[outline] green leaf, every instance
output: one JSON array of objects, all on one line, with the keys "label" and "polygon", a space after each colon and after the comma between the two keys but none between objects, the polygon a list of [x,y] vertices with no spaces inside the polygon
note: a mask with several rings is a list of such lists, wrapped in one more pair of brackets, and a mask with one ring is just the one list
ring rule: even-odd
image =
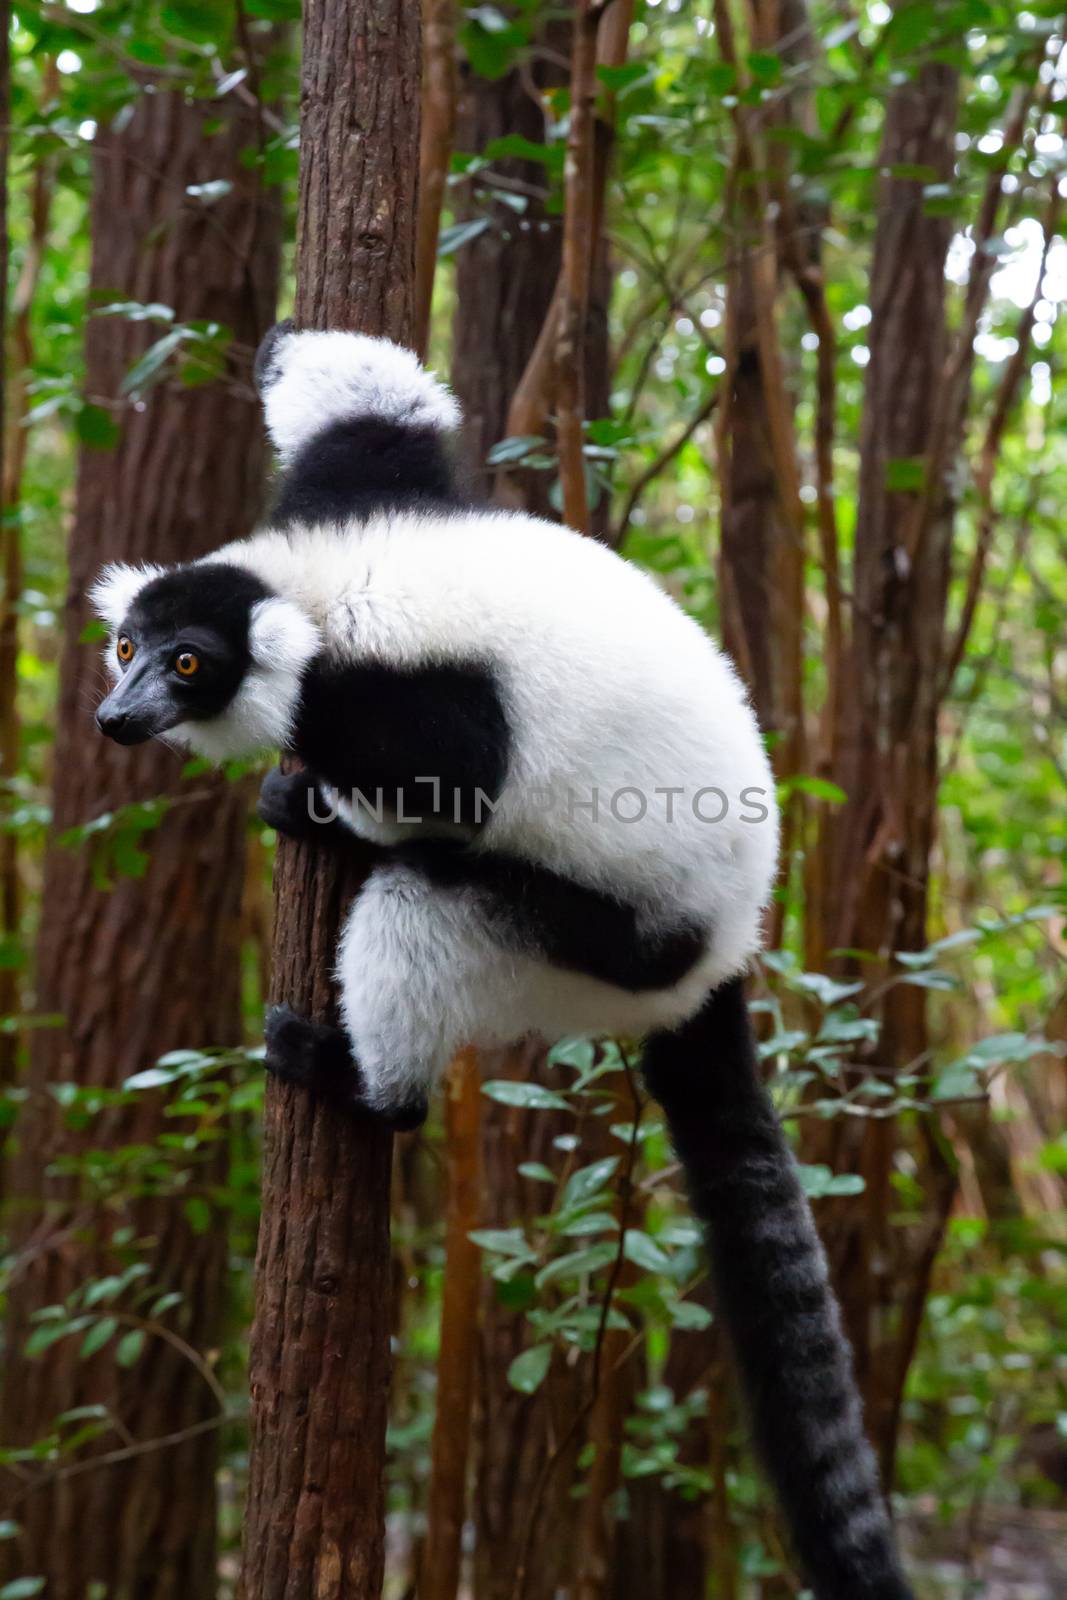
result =
[{"label": "green leaf", "polygon": [[860,981],[840,982],[823,973],[805,972],[798,975],[792,980],[794,987],[804,992],[814,994],[824,1006],[831,1006],[862,991],[864,984]]},{"label": "green leaf", "polygon": [[136,1329],[124,1335],[117,1345],[115,1356],[118,1365],[124,1368],[130,1368],[135,1364],[142,1352],[146,1341],[146,1334],[144,1330]]},{"label": "green leaf", "polygon": [[886,463],[885,478],[885,486],[889,491],[910,492],[917,492],[922,490],[925,484],[926,468],[925,457],[893,459]]},{"label": "green leaf", "polygon": [[625,1236],[624,1247],[624,1254],[630,1262],[647,1271],[656,1272],[668,1272],[671,1265],[671,1258],[647,1233],[633,1229],[628,1229]]},{"label": "green leaf", "polygon": [[132,322],[149,321],[174,322],[175,313],[173,308],[158,302],[116,301],[97,308],[93,314],[97,316],[120,316]]},{"label": "green leaf", "polygon": [[170,0],[162,7],[161,18],[164,28],[174,36],[197,43],[216,42],[225,31],[223,20],[225,13],[206,0],[201,3],[196,0]]},{"label": "green leaf", "polygon": [[671,1308],[671,1318],[673,1326],[683,1330],[702,1331],[709,1327],[713,1320],[712,1312],[698,1302],[682,1300],[675,1303]]},{"label": "green leaf", "polygon": [[106,409],[98,405],[86,402],[77,413],[75,421],[77,434],[82,443],[90,448],[104,450],[113,448],[121,436],[121,430],[118,424]]},{"label": "green leaf", "polygon": [[518,159],[541,164],[560,163],[563,153],[563,143],[554,144],[539,143],[518,134],[512,133],[490,140],[484,148],[484,157],[490,162],[502,159]]},{"label": "green leaf", "polygon": [[90,1328],[82,1342],[80,1350],[80,1359],[87,1359],[102,1349],[116,1333],[118,1326],[117,1318],[111,1317],[106,1317],[101,1319]]},{"label": "green leaf", "polygon": [[120,1276],[112,1274],[96,1280],[88,1284],[83,1293],[83,1303],[88,1308],[113,1299],[123,1289],[123,1281]]},{"label": "green leaf", "polygon": [[206,1233],[211,1226],[212,1218],[211,1209],[206,1200],[200,1196],[193,1195],[186,1200],[184,1208],[186,1217],[195,1234],[202,1235]]},{"label": "green leaf", "polygon": [[225,179],[216,179],[202,183],[186,185],[186,193],[190,196],[200,200],[206,205],[211,205],[228,195],[233,189],[232,181]]},{"label": "green leaf", "polygon": [[793,793],[802,793],[823,801],[834,804],[843,804],[847,799],[847,793],[839,786],[823,778],[807,775],[795,775],[784,779],[778,786],[779,799],[783,800]]},{"label": "green leaf", "polygon": [[34,1358],[42,1354],[51,1346],[70,1333],[72,1326],[71,1322],[65,1319],[57,1323],[49,1322],[36,1328],[26,1341],[24,1352],[27,1357]]},{"label": "green leaf", "polygon": [[43,1576],[29,1576],[16,1579],[4,1585],[0,1590],[0,1600],[28,1600],[32,1597],[40,1594],[44,1591],[46,1580]]},{"label": "green leaf", "polygon": [[651,77],[648,67],[642,63],[632,62],[617,66],[597,66],[596,74],[599,81],[612,91],[620,91],[639,81],[647,76]]},{"label": "green leaf", "polygon": [[848,1196],[860,1194],[865,1191],[865,1180],[860,1174],[852,1173],[842,1173],[832,1177],[824,1192],[827,1196]]},{"label": "green leaf", "polygon": [[486,216],[479,216],[455,224],[442,230],[439,236],[437,254],[439,258],[453,253],[485,232],[490,227],[490,218]]},{"label": "green leaf", "polygon": [[152,1319],[157,1319],[166,1313],[165,1312],[182,1303],[184,1297],[181,1293],[172,1291],[159,1296],[149,1307],[148,1315]]},{"label": "green leaf", "polygon": [[505,1230],[496,1229],[474,1230],[468,1234],[468,1238],[482,1249],[509,1255],[525,1255],[530,1248],[523,1230],[517,1227]]},{"label": "green leaf", "polygon": [[486,459],[488,465],[499,465],[522,460],[534,450],[544,445],[545,441],[542,436],[511,436],[496,442],[488,452]]},{"label": "green leaf", "polygon": [[549,1342],[531,1347],[524,1351],[511,1362],[507,1374],[510,1385],[523,1394],[531,1395],[538,1390],[547,1375],[551,1361],[553,1347]]},{"label": "green leaf", "polygon": [[161,1087],[173,1083],[178,1074],[174,1071],[157,1065],[130,1076],[124,1081],[123,1088],[127,1090],[139,1091]]},{"label": "green leaf", "polygon": [[826,1017],[817,1037],[819,1043],[875,1042],[879,1036],[880,1028],[878,1020],[873,1018],[848,1017],[837,1012],[829,1012]]},{"label": "green leaf", "polygon": [[827,1165],[797,1163],[797,1169],[802,1187],[810,1200],[829,1196],[840,1196],[857,1194],[863,1192],[865,1185],[863,1178],[857,1174],[844,1174],[834,1175]]},{"label": "green leaf", "polygon": [[559,1228],[559,1232],[566,1237],[586,1236],[606,1231],[616,1231],[619,1225],[617,1219],[611,1214],[600,1210],[580,1215],[565,1223]]},{"label": "green leaf", "polygon": [[508,1080],[490,1080],[483,1085],[482,1092],[491,1099],[504,1104],[528,1109],[551,1110],[572,1110],[568,1101],[560,1094],[536,1083]]},{"label": "green leaf", "polygon": [[568,1181],[561,1197],[560,1207],[561,1211],[568,1211],[586,1202],[601,1191],[604,1185],[619,1165],[619,1156],[611,1156],[599,1160],[574,1172]]},{"label": "green leaf", "polygon": [[2,1519],[0,1522],[0,1540],[7,1540],[17,1536],[20,1530],[19,1525],[15,1522],[9,1519]]},{"label": "green leaf", "polygon": [[536,1282],[539,1289],[560,1279],[579,1278],[598,1271],[612,1262],[616,1258],[617,1248],[615,1242],[606,1241],[555,1259],[546,1265],[537,1275]]},{"label": "green leaf", "polygon": [[557,1177],[548,1166],[538,1162],[529,1162],[520,1164],[518,1171],[521,1176],[533,1181],[555,1183]]},{"label": "green leaf", "polygon": [[186,337],[186,329],[177,327],[152,344],[126,374],[121,385],[121,393],[129,395],[136,395],[145,390],[160,373],[171,355],[175,353]]},{"label": "green leaf", "polygon": [[939,991],[954,991],[961,987],[959,979],[952,974],[937,970],[914,971],[901,975],[898,981],[907,985]]}]

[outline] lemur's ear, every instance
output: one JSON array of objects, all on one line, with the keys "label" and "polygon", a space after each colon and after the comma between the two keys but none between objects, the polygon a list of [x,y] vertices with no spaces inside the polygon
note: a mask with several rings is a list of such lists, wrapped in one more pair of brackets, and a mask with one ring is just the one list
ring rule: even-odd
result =
[{"label": "lemur's ear", "polygon": [[255,361],[256,382],[262,398],[268,430],[283,464],[288,465],[305,444],[334,425],[372,419],[402,427],[442,433],[454,430],[461,420],[460,408],[450,390],[423,367],[414,353],[387,340],[343,332],[296,331],[291,321],[279,323],[263,340]]},{"label": "lemur's ear", "polygon": [[252,610],[249,628],[249,648],[255,666],[267,672],[299,677],[304,668],[320,648],[321,638],[318,628],[296,605],[280,597],[273,596],[256,603]]},{"label": "lemur's ear", "polygon": [[137,594],[152,579],[165,569],[152,565],[133,566],[123,563],[114,563],[104,567],[89,592],[89,598],[95,610],[112,632],[116,632],[127,615]]},{"label": "lemur's ear", "polygon": [[267,390],[279,375],[279,365],[277,358],[280,354],[280,348],[288,335],[295,333],[295,322],[289,318],[278,322],[264,336],[258,348],[254,362],[253,374],[257,390],[261,398],[265,398]]}]

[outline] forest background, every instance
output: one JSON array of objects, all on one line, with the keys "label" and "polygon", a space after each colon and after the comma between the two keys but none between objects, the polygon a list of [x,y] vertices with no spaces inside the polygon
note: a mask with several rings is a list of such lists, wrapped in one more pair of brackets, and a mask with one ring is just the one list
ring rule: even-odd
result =
[{"label": "forest background", "polygon": [[[4,338],[0,696],[0,1107],[5,1125],[0,1600],[266,1596],[514,1600],[793,1596],[801,1590],[752,1459],[674,1163],[626,1040],[460,1059],[424,1133],[352,1152],[340,1132],[265,1090],[257,1049],[271,976],[271,837],[253,817],[256,772],[215,773],[164,750],[106,748],[91,725],[103,669],[84,590],[101,561],[189,558],[247,530],[263,508],[268,460],[250,372],[255,345],[278,313],[336,321],[407,339],[450,377],[467,414],[466,449],[480,491],[607,540],[655,575],[735,656],[768,737],[786,818],[783,870],[754,993],[763,1055],[826,1243],[880,1460],[921,1596],[1052,1600],[1067,1569],[1067,994],[1064,987],[1065,702],[1064,392],[1066,16],[1049,3],[726,0],[453,6],[389,1],[291,0],[42,0],[7,6],[0,57]],[[275,985],[297,960],[279,932]]]}]

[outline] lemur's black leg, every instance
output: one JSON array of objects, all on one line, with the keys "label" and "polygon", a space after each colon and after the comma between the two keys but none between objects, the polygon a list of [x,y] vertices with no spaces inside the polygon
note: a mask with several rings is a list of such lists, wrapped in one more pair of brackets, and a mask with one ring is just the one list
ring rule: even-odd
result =
[{"label": "lemur's black leg", "polygon": [[256,809],[260,819],[281,834],[318,843],[338,844],[352,837],[350,831],[333,815],[317,781],[306,768],[284,774],[277,766],[266,774],[261,787]]},{"label": "lemur's black leg", "polygon": [[268,1010],[265,1026],[265,1068],[284,1081],[292,1083],[341,1108],[362,1116],[373,1117],[396,1131],[410,1131],[420,1126],[426,1117],[428,1108],[424,1097],[388,1111],[380,1111],[366,1103],[362,1075],[352,1056],[347,1036],[341,1028],[328,1024],[316,1024],[300,1016],[285,1004]]}]

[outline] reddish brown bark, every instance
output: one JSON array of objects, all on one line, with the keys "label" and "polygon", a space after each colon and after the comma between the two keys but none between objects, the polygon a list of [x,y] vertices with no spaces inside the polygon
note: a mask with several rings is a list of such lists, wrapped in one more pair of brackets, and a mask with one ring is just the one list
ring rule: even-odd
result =
[{"label": "reddish brown bark", "polygon": [[448,1177],[446,1231],[446,1260],[441,1317],[431,1475],[428,1502],[428,1535],[419,1600],[454,1600],[459,1587],[477,1347],[481,1251],[469,1236],[479,1225],[481,1205],[481,1071],[478,1053],[464,1049],[453,1065],[446,1093],[445,1126]]},{"label": "reddish brown bark", "polygon": [[[479,467],[492,445],[507,434],[508,407],[549,311],[559,272],[560,228],[533,197],[521,220],[503,204],[493,206],[493,226],[460,252],[457,261],[452,379],[465,415],[468,446]],[[526,1342],[525,1317],[501,1303],[488,1279],[482,1293],[474,1449],[476,1546],[473,1579],[477,1600],[511,1600],[527,1513],[541,1464],[556,1438],[555,1418],[565,1418],[580,1398],[574,1374],[554,1369],[543,1388],[533,1396],[520,1395],[507,1381],[507,1370]],[[488,1101],[483,1111],[482,1158],[486,1227],[509,1226],[545,1204],[545,1191],[518,1176],[519,1163],[552,1156],[552,1138],[571,1128],[571,1119],[546,1113],[529,1116]],[[544,115],[518,71],[494,82],[469,75],[462,95],[459,148],[479,152],[492,140],[514,131],[538,143],[545,138]],[[576,1504],[567,1497],[576,1448],[561,1465],[537,1522],[537,1564],[527,1584],[526,1600],[549,1600],[570,1575]],[[553,517],[548,502],[549,474],[527,472],[495,477],[497,496]],[[538,1050],[533,1048],[508,1059],[484,1063],[485,1076],[527,1075],[538,1072]],[[494,163],[494,169],[529,186],[543,181],[543,170],[534,164],[509,160]]]},{"label": "reddish brown bark", "polygon": [[[17,602],[21,592],[21,540],[11,520],[8,490],[10,446],[7,439],[9,408],[6,373],[0,383],[0,575],[4,584],[0,602],[0,782],[3,786],[5,812],[9,806],[19,755],[19,729],[16,699],[18,632]],[[14,947],[20,931],[21,909],[17,837],[6,831],[0,841],[0,935],[10,948],[0,970],[0,1016],[12,1016],[19,1008],[19,974],[14,959]],[[0,6],[0,234],[0,349],[6,356],[9,253],[8,206],[8,156],[10,116],[10,16],[7,4]],[[18,1043],[14,1033],[0,1037],[0,1087],[10,1083],[14,1075]]]},{"label": "reddish brown bark", "polygon": [[416,249],[415,318],[415,348],[425,360],[428,348],[440,221],[455,132],[457,81],[454,0],[423,0],[424,39],[422,116]]},{"label": "reddish brown bark", "polygon": [[565,188],[561,286],[554,353],[557,445],[565,522],[580,532],[588,532],[589,514],[584,455],[585,388],[585,330],[590,291],[594,213],[593,174],[593,112],[598,14],[592,0],[576,0],[572,49],[568,132],[565,160]]},{"label": "reddish brown bark", "polygon": [[[803,541],[792,411],[777,330],[779,257],[768,223],[770,208],[765,171],[769,148],[759,123],[737,111],[737,168],[731,185],[733,233],[726,305],[726,361],[717,429],[720,468],[721,534],[719,562],[723,643],[747,679],[763,732],[775,736],[772,753],[776,774],[785,776],[799,771],[803,739],[802,715]],[[779,40],[778,4],[761,3],[751,6],[754,47],[774,50]],[[728,64],[741,71],[725,4],[716,6],[719,48]]]},{"label": "reddish brown bark", "polygon": [[[490,205],[491,226],[458,253],[456,268],[456,313],[453,326],[453,385],[463,408],[468,449],[482,482],[499,498],[551,516],[547,498],[550,479],[545,473],[513,473],[505,485],[501,473],[484,468],[489,450],[508,433],[508,408],[547,316],[558,277],[561,243],[559,219],[548,215],[535,189],[545,180],[541,166],[512,159],[495,161],[493,171],[534,190],[520,219],[507,205],[478,197],[478,206]],[[494,140],[513,133],[539,143],[545,139],[545,115],[518,70],[492,82],[468,72],[460,102],[458,145],[464,152],[481,152]],[[548,75],[541,67],[536,82]]]},{"label": "reddish brown bark", "polygon": [[[251,351],[273,314],[279,239],[278,211],[240,155],[253,140],[249,113],[162,93],[144,96],[122,132],[100,132],[94,151],[92,296],[95,302],[134,299],[171,305],[179,318],[216,320],[232,328],[238,353],[230,380],[193,389],[169,382],[151,391],[142,410],[121,407],[121,379],[154,336],[145,324],[97,317],[87,324],[87,384],[92,395],[112,397],[121,414],[122,440],[113,452],[81,451],[56,733],[54,812],[56,833],[136,800],[170,793],[177,802],[149,843],[145,876],[120,879],[109,893],[96,886],[86,851],[51,847],[46,866],[37,966],[37,1010],[64,1016],[65,1026],[35,1031],[28,1082],[31,1093],[11,1167],[13,1242],[23,1255],[10,1293],[4,1443],[29,1442],[45,1434],[57,1414],[77,1405],[105,1404],[134,1443],[200,1427],[185,1443],[72,1477],[43,1467],[37,1484],[4,1483],[23,1536],[0,1547],[7,1572],[42,1574],[54,1600],[80,1599],[89,1580],[138,1600],[195,1600],[213,1595],[217,1395],[187,1355],[155,1336],[131,1371],[119,1372],[111,1351],[81,1363],[78,1337],[62,1341],[38,1361],[21,1356],[31,1313],[109,1267],[108,1232],[124,1219],[153,1241],[153,1278],[185,1296],[166,1321],[194,1351],[209,1351],[218,1341],[226,1271],[226,1227],[216,1212],[206,1233],[193,1234],[180,1201],[142,1200],[125,1216],[96,1210],[74,1181],[43,1176],[50,1161],[92,1145],[122,1146],[152,1139],[162,1130],[161,1105],[153,1100],[106,1113],[84,1137],[68,1130],[45,1086],[61,1082],[115,1086],[171,1048],[240,1043],[239,916],[245,820],[242,796],[219,780],[180,781],[182,759],[156,743],[131,752],[101,740],[91,721],[101,682],[98,645],[78,642],[90,617],[85,590],[106,559],[171,561],[196,556],[246,529],[258,510],[262,479],[262,432],[247,367]],[[209,209],[188,196],[187,188],[222,176],[233,190]],[[207,140],[204,120],[220,125]]]},{"label": "reddish brown bark", "polygon": [[[942,482],[918,545],[908,548],[918,491],[893,487],[894,462],[925,463],[946,391],[945,258],[952,230],[950,219],[928,214],[919,180],[882,178],[869,296],[872,315],[862,438],[851,648],[845,671],[851,694],[842,714],[838,781],[848,797],[827,825],[830,857],[827,946],[872,951],[890,968],[890,953],[925,947],[929,863],[935,836],[937,783],[937,720],[944,678],[945,618],[952,532],[951,508]],[[867,1400],[869,1422],[887,1472],[891,1469],[899,1394],[917,1332],[928,1276],[955,1185],[934,1138],[923,1140],[930,1218],[917,1230],[890,1227],[890,1175],[896,1132],[892,1121],[869,1122],[858,1134],[854,1123],[839,1120],[831,1128],[836,1158],[864,1173],[867,1189],[859,1202],[844,1208],[831,1245],[838,1282]],[[952,173],[958,85],[954,69],[937,63],[895,89],[888,106],[879,167],[920,166],[948,182]],[[880,1005],[881,1033],[873,1065],[888,1077],[923,1058],[927,1046],[925,990],[900,984],[889,989]]]},{"label": "reddish brown bark", "polygon": [[[251,1351],[252,1438],[241,1591],[250,1600],[372,1600],[380,1593],[384,1559],[384,1451],[390,1369],[391,1273],[389,1238],[391,1136],[273,1081],[268,1084],[264,1134],[263,1211],[257,1260],[257,1304]],[[296,319],[301,327],[356,329],[410,343],[413,333],[414,253],[419,136],[420,18],[415,0],[319,0],[304,10]],[[277,854],[273,997],[318,1020],[333,1012],[331,975],[341,916],[361,882],[360,871],[287,840]]]},{"label": "reddish brown bark", "polygon": [[[23,586],[22,531],[18,513],[28,436],[25,419],[29,406],[29,383],[33,361],[32,308],[47,241],[56,168],[55,154],[43,156],[35,165],[31,186],[29,236],[12,301],[11,328],[7,329],[6,306],[0,308],[0,338],[8,357],[0,401],[0,504],[3,514],[0,535],[0,574],[4,588],[0,600],[0,783],[13,786],[18,774],[21,738],[18,696],[19,607]],[[21,964],[12,959],[22,933],[22,893],[18,834],[0,831],[0,932],[10,948],[9,960],[0,966],[0,1017],[21,1012]],[[21,1040],[17,1030],[0,1034],[0,1084],[10,1083],[16,1075]],[[55,92],[59,73],[50,58],[42,71],[41,102],[46,106]],[[0,254],[6,300],[7,236]]]}]

